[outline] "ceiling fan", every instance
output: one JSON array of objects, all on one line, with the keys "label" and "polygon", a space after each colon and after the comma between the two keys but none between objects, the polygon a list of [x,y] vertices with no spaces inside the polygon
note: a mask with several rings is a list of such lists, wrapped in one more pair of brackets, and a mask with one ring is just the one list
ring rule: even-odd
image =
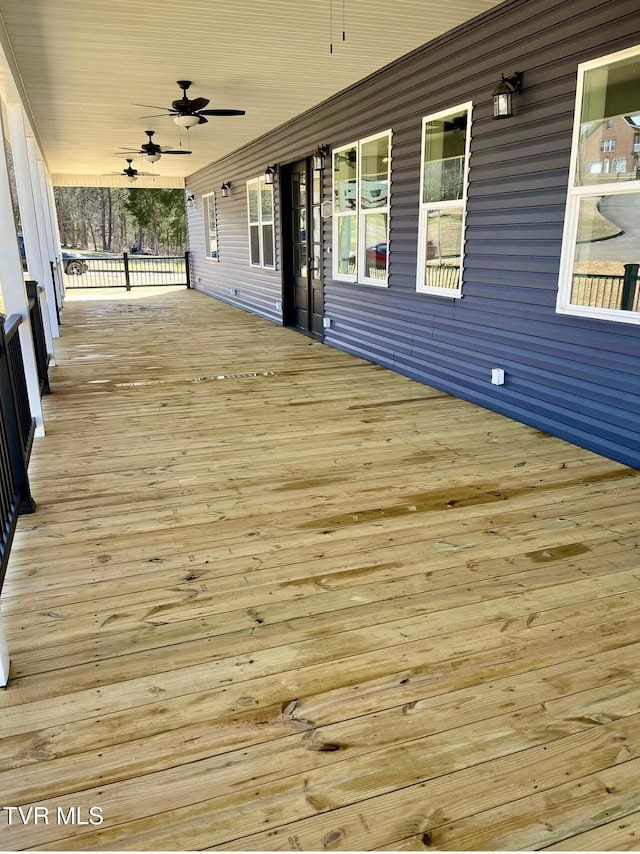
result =
[{"label": "ceiling fan", "polygon": [[111,175],[116,175],[128,177],[131,181],[135,181],[139,176],[145,176],[150,175],[153,173],[141,172],[133,167],[132,166],[133,159],[129,158],[126,158],[126,162],[128,163],[128,167],[119,172],[115,172],[105,173]]},{"label": "ceiling fan", "polygon": [[156,131],[148,130],[144,132],[148,137],[148,141],[140,146],[140,149],[122,149],[122,150],[146,156],[150,162],[156,162],[164,154],[177,154],[188,155],[193,152],[183,149],[169,149],[161,146],[154,142],[152,138]]},{"label": "ceiling fan", "polygon": [[[204,109],[209,103],[209,99],[203,98],[188,99],[187,91],[191,85],[191,81],[181,80],[176,82],[182,90],[183,97],[173,101],[171,108],[158,107],[153,105],[138,105],[166,111],[158,115],[170,115],[179,126],[187,129],[199,124],[207,123],[207,116],[228,116],[245,115],[245,110],[229,109]],[[155,116],[148,116],[144,118],[157,117]]]}]

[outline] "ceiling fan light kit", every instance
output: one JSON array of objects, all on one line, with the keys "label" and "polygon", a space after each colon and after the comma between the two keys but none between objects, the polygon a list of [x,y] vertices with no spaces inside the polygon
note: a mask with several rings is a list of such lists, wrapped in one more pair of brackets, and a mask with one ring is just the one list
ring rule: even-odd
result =
[{"label": "ceiling fan light kit", "polygon": [[[199,124],[208,123],[206,116],[228,116],[245,115],[245,110],[229,109],[205,109],[209,103],[209,99],[201,97],[193,99],[188,98],[187,91],[192,84],[189,80],[180,80],[176,82],[182,90],[182,97],[173,101],[170,108],[148,105],[138,105],[160,110],[164,112],[146,118],[166,116],[171,117],[180,128],[187,130]],[[139,149],[122,149],[126,152],[138,154],[145,157],[151,163],[157,162],[163,155],[190,155],[192,151],[184,149],[170,149],[164,148],[153,141],[154,130],[147,130],[148,141],[141,145]],[[131,161],[129,161],[129,168],[122,173],[117,173],[127,175],[130,169],[134,174],[129,176],[132,181],[136,179],[139,173],[131,167]]]},{"label": "ceiling fan light kit", "polygon": [[199,124],[200,122],[200,117],[195,115],[186,114],[181,116],[180,114],[173,117],[176,124],[180,127],[185,129],[189,129]]}]

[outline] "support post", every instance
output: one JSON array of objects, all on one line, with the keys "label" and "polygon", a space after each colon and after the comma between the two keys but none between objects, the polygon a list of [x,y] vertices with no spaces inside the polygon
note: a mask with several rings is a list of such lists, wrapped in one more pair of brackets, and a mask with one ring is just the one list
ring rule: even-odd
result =
[{"label": "support post", "polygon": [[[19,203],[27,263],[30,277],[43,284],[50,275],[49,270],[43,267],[40,249],[38,226],[33,191],[22,105],[18,103],[7,103],[7,110]],[[55,315],[52,319],[46,299],[42,301],[46,342],[51,364],[55,364],[52,321],[55,322]],[[56,322],[56,337],[58,331]]]},{"label": "support post", "polygon": [[620,309],[633,311],[638,283],[638,275],[640,264],[624,264],[624,277]]},{"label": "support post", "polygon": [[1,611],[0,614],[0,687],[5,687],[9,681],[10,663],[9,653],[4,631]]},{"label": "support post", "polygon": [[[12,202],[6,158],[3,148],[0,154],[0,280],[5,312],[9,316],[18,313],[22,318],[19,332],[30,410],[36,424],[35,436],[43,437],[45,433],[38,370],[29,313],[28,300],[13,218]],[[0,135],[3,134],[1,113],[0,115]]]},{"label": "support post", "polygon": [[44,201],[42,196],[38,163],[38,153],[34,137],[28,136],[26,140],[33,194],[44,276],[38,282],[43,286],[46,297],[47,312],[53,338],[59,337],[59,329],[55,311],[55,299],[53,285],[51,280],[49,263],[51,259],[49,248],[48,231],[51,227],[46,222],[49,209],[45,210]]},{"label": "support post", "polygon": [[125,282],[126,290],[129,291],[131,290],[130,274],[129,267],[129,256],[126,250],[123,254],[124,268]]}]

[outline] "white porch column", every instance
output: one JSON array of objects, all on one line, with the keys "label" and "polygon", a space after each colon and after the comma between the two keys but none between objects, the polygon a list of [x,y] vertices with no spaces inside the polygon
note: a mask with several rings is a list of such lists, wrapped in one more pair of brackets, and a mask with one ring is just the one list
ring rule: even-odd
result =
[{"label": "white porch column", "polygon": [[53,233],[53,247],[55,259],[56,277],[56,284],[58,295],[60,311],[62,312],[64,306],[65,288],[64,283],[59,224],[52,182],[48,171],[43,163],[44,184],[46,197],[48,203],[49,219]]},{"label": "white porch column", "polygon": [[[44,436],[44,423],[37,367],[21,258],[18,247],[14,220],[7,162],[3,145],[0,156],[0,284],[7,316],[18,314],[23,318],[19,331],[29,402],[32,416],[36,422],[36,436]],[[0,137],[3,133],[1,110],[0,111]]]},{"label": "white porch column", "polygon": [[1,612],[0,615],[0,687],[5,687],[7,684],[9,679],[10,663],[8,648],[4,632]]},{"label": "white porch column", "polygon": [[50,262],[56,257],[50,254],[46,213],[42,194],[38,163],[38,152],[34,136],[27,136],[26,140],[31,182],[34,202],[44,278],[40,282],[44,287],[46,293],[52,337],[59,337],[59,332],[57,316],[55,308],[55,300],[54,285],[51,273]]},{"label": "white porch column", "polygon": [[[43,267],[33,187],[32,186],[26,135],[22,106],[17,103],[7,103],[7,112],[21,220],[26,256],[30,277],[45,287],[44,292],[40,292],[46,345],[52,363],[54,363],[53,331],[51,314],[48,303],[47,279],[51,280],[50,274],[46,278]],[[53,321],[56,325],[56,337],[58,332],[54,309]]]},{"label": "white porch column", "polygon": [[[58,285],[58,272],[57,261],[60,255],[60,249],[57,235],[54,231],[54,223],[50,206],[48,188],[47,178],[44,161],[38,157],[37,162],[38,184],[43,211],[43,222],[45,226],[49,260],[49,272],[55,300],[54,305],[58,306],[59,311],[62,307],[62,302],[60,298],[60,289]],[[53,271],[51,268],[51,262],[53,262]]]}]

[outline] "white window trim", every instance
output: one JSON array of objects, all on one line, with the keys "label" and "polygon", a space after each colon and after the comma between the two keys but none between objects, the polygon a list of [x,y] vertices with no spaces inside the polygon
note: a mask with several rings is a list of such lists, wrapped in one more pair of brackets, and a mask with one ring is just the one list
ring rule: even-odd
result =
[{"label": "white window trim", "polygon": [[[473,103],[469,101],[437,112],[424,117],[422,121],[421,132],[421,155],[419,199],[418,254],[416,280],[416,292],[459,299],[463,296],[462,290],[464,277],[466,231],[467,197],[469,178],[469,169]],[[462,110],[467,110],[467,129],[465,147],[465,164],[463,180],[463,190],[461,199],[436,202],[423,202],[425,155],[425,130],[427,123]],[[459,207],[463,207],[461,238],[459,284],[458,289],[442,288],[424,285],[424,270],[426,265],[427,243],[426,217],[429,210],[442,210]]]},{"label": "white window trim", "polygon": [[[247,181],[247,219],[249,246],[249,262],[250,266],[255,268],[276,270],[275,257],[275,197],[273,185],[267,185],[264,176],[260,176]],[[271,266],[264,263],[263,225],[272,225],[272,250],[274,262]],[[262,201],[261,194],[264,186],[268,186],[272,196],[272,206],[273,216],[271,220],[263,220],[262,215]],[[252,223],[250,219],[250,212],[249,191],[251,185],[256,185],[258,193],[258,219],[257,223]],[[258,226],[259,246],[260,264],[253,263],[251,259],[251,226]]]},{"label": "white window trim", "polygon": [[[575,305],[571,303],[571,296],[580,200],[582,197],[640,192],[640,182],[629,182],[626,187],[618,183],[604,183],[595,185],[579,186],[575,184],[578,164],[580,125],[585,74],[590,70],[622,60],[640,55],[640,49],[636,46],[593,60],[578,65],[576,94],[574,110],[574,121],[565,217],[563,232],[556,313],[601,320],[615,321],[631,324],[640,324],[640,312],[635,312]],[[611,173],[615,177],[616,173]]]},{"label": "white window trim", "polygon": [[[203,194],[202,199],[203,220],[205,247],[205,259],[211,262],[219,263],[219,237],[217,215],[217,203],[214,191],[210,193]],[[215,228],[216,234],[216,257],[211,257],[210,232],[210,219],[209,200],[213,198]]]},{"label": "white window trim", "polygon": [[[334,157],[341,152],[349,149],[356,148],[357,155],[356,168],[356,208],[352,211],[341,211],[333,210],[333,225],[332,238],[334,247],[338,245],[338,223],[341,218],[356,215],[356,271],[355,276],[338,272],[338,266],[339,260],[338,253],[333,252],[333,263],[332,276],[334,280],[343,282],[367,285],[384,288],[388,288],[389,268],[389,236],[391,185],[392,129],[389,128],[348,144],[334,148],[332,154],[332,199],[335,204],[335,170],[333,169]],[[369,209],[365,212],[360,208],[361,174],[361,145],[386,136],[388,140],[388,166],[387,179],[388,183],[387,202],[386,206]],[[387,231],[386,235],[387,255],[387,265],[385,279],[375,279],[359,273],[366,268],[366,254],[364,221],[366,216],[375,213],[387,213]]]}]

